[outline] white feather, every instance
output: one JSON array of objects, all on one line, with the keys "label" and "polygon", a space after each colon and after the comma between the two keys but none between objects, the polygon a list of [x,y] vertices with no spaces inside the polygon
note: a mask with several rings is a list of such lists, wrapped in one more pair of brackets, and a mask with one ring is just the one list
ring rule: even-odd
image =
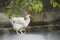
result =
[{"label": "white feather", "polygon": [[11,17],[10,22],[12,23],[13,27],[14,30],[18,31],[23,28],[28,26],[29,22],[30,24],[30,20],[29,16],[31,15],[27,15],[25,20],[24,17]]}]

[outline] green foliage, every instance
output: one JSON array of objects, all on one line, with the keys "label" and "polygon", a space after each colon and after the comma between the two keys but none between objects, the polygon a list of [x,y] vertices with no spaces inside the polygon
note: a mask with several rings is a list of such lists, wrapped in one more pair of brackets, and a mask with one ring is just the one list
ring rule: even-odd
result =
[{"label": "green foliage", "polygon": [[40,12],[41,11],[43,7],[43,3],[39,0],[40,1],[36,0],[27,0],[29,1],[26,0],[22,1],[21,2],[21,7],[22,9],[26,9],[27,6],[27,10],[31,12],[32,11],[34,10],[34,12]]},{"label": "green foliage", "polygon": [[[6,11],[6,12],[8,16],[13,16],[14,17],[20,14],[20,9],[18,5],[19,0],[17,0],[15,3],[14,0],[10,1],[12,2],[6,7],[10,10]],[[14,6],[14,4],[15,4],[15,5]]]},{"label": "green foliage", "polygon": [[11,1],[9,5],[8,4],[7,8],[12,8],[13,6],[12,5],[14,1]]},{"label": "green foliage", "polygon": [[[11,0],[11,2],[7,7],[9,10],[5,12],[10,16],[15,16],[20,15],[20,11],[22,10],[19,9],[25,9],[27,6],[28,9],[27,10],[31,12],[31,11],[35,10],[33,11],[36,12],[36,13],[41,11],[43,7],[43,3],[39,0],[38,1],[36,0],[28,0],[30,1],[25,0],[21,1],[23,0]],[[21,3],[21,7],[20,5]]]},{"label": "green foliage", "polygon": [[12,7],[13,1],[11,1],[11,3],[6,7],[10,10],[6,11],[6,12],[8,16],[12,16],[12,9],[13,5]]},{"label": "green foliage", "polygon": [[23,7],[20,7],[24,9],[28,4],[29,3],[25,1],[27,0],[25,0],[23,1],[21,6]]},{"label": "green foliage", "polygon": [[53,5],[54,8],[59,7],[60,9],[60,4],[59,4],[54,0],[50,0],[50,4]]},{"label": "green foliage", "polygon": [[35,1],[31,0],[30,1],[30,5],[32,5],[28,7],[30,8],[27,10],[32,11],[34,10],[36,12],[40,12],[42,10],[43,6],[42,2],[41,1],[33,0]]}]

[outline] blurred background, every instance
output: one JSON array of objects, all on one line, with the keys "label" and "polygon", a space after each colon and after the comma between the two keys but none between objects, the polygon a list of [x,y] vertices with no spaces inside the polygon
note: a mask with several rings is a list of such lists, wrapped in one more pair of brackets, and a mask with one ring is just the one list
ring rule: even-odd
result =
[{"label": "blurred background", "polygon": [[[45,27],[48,28],[49,25],[53,26],[53,27],[49,27],[49,29],[53,30],[52,29],[59,29],[60,28],[60,3],[59,0],[46,0],[46,1],[45,0],[2,0],[0,1],[0,28],[9,28],[12,27],[12,26],[9,20],[8,16],[25,16],[25,12],[33,14],[33,18],[32,18],[30,23],[29,26],[34,27],[34,28],[33,28],[34,30],[36,29],[34,29],[35,27],[34,26],[40,26],[36,28],[40,30],[41,27],[43,27],[43,28]],[[21,9],[23,9],[21,10]],[[24,11],[26,11],[24,12]]]},{"label": "blurred background", "polygon": [[[23,18],[26,14],[25,13],[29,13],[27,14],[31,13],[33,16],[33,18],[32,18],[30,23],[28,27],[29,27],[31,28],[27,28],[26,31],[28,33],[34,32],[32,33],[36,32],[35,33],[45,32],[43,33],[48,32],[55,32],[53,33],[58,32],[60,32],[59,29],[60,31],[60,0],[0,0],[0,34],[4,33],[2,34],[6,33],[5,34],[9,33],[7,34],[11,33],[15,33],[15,32],[12,28],[12,26],[9,20],[9,17],[7,16],[23,16]],[[22,9],[22,10],[21,11],[21,9]],[[24,11],[25,11],[26,12],[24,12]]]}]

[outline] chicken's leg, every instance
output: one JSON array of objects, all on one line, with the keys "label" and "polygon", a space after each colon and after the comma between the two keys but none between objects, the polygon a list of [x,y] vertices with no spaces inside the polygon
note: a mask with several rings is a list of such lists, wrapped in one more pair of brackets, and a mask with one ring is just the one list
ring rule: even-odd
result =
[{"label": "chicken's leg", "polygon": [[21,34],[25,34],[22,32],[26,29],[22,29],[20,30]]},{"label": "chicken's leg", "polygon": [[22,35],[17,31],[15,32],[19,35]]}]

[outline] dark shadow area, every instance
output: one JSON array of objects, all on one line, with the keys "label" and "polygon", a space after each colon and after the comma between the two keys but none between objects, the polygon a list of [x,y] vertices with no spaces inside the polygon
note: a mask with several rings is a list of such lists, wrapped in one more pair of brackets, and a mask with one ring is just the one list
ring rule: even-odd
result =
[{"label": "dark shadow area", "polygon": [[33,26],[41,26],[48,25],[50,23],[48,22],[40,21],[42,22],[30,22],[30,24],[28,25]]},{"label": "dark shadow area", "polygon": [[11,0],[1,0],[0,3],[0,7],[5,7],[7,4],[8,6]]}]

